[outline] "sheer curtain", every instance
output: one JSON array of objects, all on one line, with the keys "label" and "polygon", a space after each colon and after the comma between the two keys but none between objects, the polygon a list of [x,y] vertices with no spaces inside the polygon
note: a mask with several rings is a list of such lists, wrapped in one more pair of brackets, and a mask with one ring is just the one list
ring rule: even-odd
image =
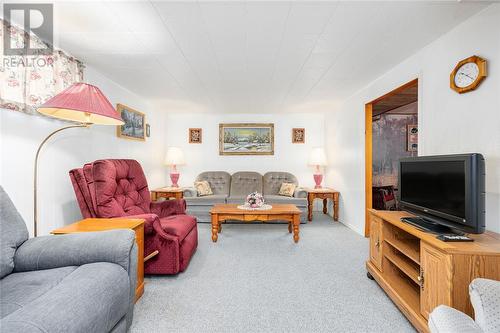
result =
[{"label": "sheer curtain", "polygon": [[[60,50],[54,50],[53,55],[13,56],[5,56],[3,50],[3,41],[0,45],[0,54],[2,58],[0,65],[0,108],[23,112],[31,114],[36,114],[36,107],[74,83],[83,81],[83,65],[80,61]],[[2,24],[0,32],[0,41],[5,40],[3,34],[7,31],[11,37],[11,45],[23,46],[23,38],[29,36],[27,32],[0,19]],[[30,35],[32,46],[42,42],[39,38],[32,34]]]}]

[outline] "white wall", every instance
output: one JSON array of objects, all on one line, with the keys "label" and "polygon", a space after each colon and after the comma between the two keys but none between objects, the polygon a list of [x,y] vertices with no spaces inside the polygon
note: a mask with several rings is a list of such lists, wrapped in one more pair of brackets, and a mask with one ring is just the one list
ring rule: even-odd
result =
[{"label": "white wall", "polygon": [[[69,169],[80,167],[85,163],[102,158],[132,158],[141,162],[151,187],[163,186],[166,178],[162,163],[165,147],[165,136],[162,128],[165,121],[165,114],[151,109],[147,102],[103,76],[91,68],[85,70],[85,80],[99,87],[108,98],[112,104],[121,103],[146,113],[146,121],[151,124],[151,137],[144,142],[116,138],[116,126],[94,126],[89,129],[70,129],[59,133],[46,144],[41,153],[39,163],[39,235],[47,234],[53,229],[80,219],[81,215],[68,174]],[[33,165],[36,149],[45,136],[57,128],[68,125],[68,123],[37,116],[33,116],[6,110],[0,110],[0,145],[1,155],[0,182],[8,193],[25,220],[32,236],[33,206]]]},{"label": "white wall", "polygon": [[[183,186],[192,186],[195,178],[200,172],[207,171],[221,170],[231,173],[238,171],[255,171],[263,173],[270,171],[287,171],[293,173],[298,179],[301,186],[313,186],[312,168],[307,166],[308,155],[312,147],[324,145],[324,115],[320,113],[306,114],[301,113],[281,114],[208,114],[196,113],[184,114],[169,114],[167,118],[165,131],[166,131],[168,146],[180,146],[184,152],[186,162],[185,166],[180,167],[181,177],[178,183]],[[275,137],[275,154],[271,156],[219,156],[219,123],[253,123],[274,123]],[[203,128],[203,137],[202,144],[188,144],[188,128]],[[305,144],[291,144],[291,130],[297,128],[305,128],[306,137]]]},{"label": "white wall", "polygon": [[[471,152],[478,152],[484,154],[486,161],[486,228],[500,233],[500,4],[494,4],[469,19],[400,64],[349,98],[335,111],[328,114],[326,120],[330,166],[327,173],[327,182],[341,191],[340,220],[359,233],[364,233],[364,207],[365,203],[364,184],[364,104],[417,77],[419,78],[419,155],[447,154]],[[449,89],[449,75],[457,62],[472,55],[478,55],[488,60],[488,76],[476,91],[460,95]]]}]

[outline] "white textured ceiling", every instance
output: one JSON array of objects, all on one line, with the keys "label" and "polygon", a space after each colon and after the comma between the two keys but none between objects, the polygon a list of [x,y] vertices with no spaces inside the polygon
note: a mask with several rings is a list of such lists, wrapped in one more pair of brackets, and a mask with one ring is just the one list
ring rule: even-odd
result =
[{"label": "white textured ceiling", "polygon": [[487,5],[483,3],[457,2],[280,2],[172,2],[150,1],[124,2],[120,1],[98,2],[56,2],[55,9],[56,42],[59,47],[68,51],[121,85],[150,101],[155,108],[167,111],[201,111],[239,113],[251,112],[260,113],[296,111],[317,111],[348,96]]}]

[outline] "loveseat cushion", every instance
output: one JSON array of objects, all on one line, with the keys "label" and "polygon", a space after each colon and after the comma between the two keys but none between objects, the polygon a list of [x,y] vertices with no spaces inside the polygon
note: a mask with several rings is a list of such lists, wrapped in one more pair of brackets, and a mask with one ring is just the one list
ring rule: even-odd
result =
[{"label": "loveseat cushion", "polygon": [[[49,290],[0,320],[0,327],[6,332],[109,332],[127,312],[129,305],[129,297],[130,285],[128,274],[121,266],[110,263],[94,263],[81,266],[75,269]],[[35,274],[35,272],[27,272],[15,274]],[[59,278],[65,273],[59,271]],[[55,279],[57,274],[52,273]]]},{"label": "loveseat cushion", "polygon": [[13,273],[0,280],[0,293],[2,296],[0,302],[0,319],[11,313],[20,309],[47,292],[58,284],[66,277],[75,270],[78,266],[67,266],[67,267],[27,272]]},{"label": "loveseat cushion", "polygon": [[2,186],[0,186],[0,266],[0,279],[12,272],[14,268],[14,257],[16,249],[25,241],[28,239],[29,235],[24,221],[7,194],[4,190]]},{"label": "loveseat cushion", "polygon": [[211,206],[215,204],[222,204],[226,202],[226,200],[227,196],[219,194],[220,195],[210,195],[199,197],[185,197],[184,199],[186,202],[188,207],[191,206],[195,205],[202,206]]},{"label": "loveseat cushion", "polygon": [[163,218],[160,218],[160,222],[163,230],[169,234],[174,235],[178,237],[180,242],[185,238],[194,227],[196,227],[196,219],[189,215],[174,215],[176,216],[171,216]]}]

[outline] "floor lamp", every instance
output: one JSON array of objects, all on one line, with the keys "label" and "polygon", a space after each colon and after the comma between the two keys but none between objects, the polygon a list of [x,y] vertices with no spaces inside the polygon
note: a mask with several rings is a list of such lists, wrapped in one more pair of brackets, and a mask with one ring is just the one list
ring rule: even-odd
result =
[{"label": "floor lamp", "polygon": [[95,86],[85,83],[75,83],[37,108],[38,112],[47,116],[59,119],[76,122],[76,124],[66,126],[56,130],[51,133],[41,142],[36,153],[34,167],[34,236],[36,237],[38,233],[37,227],[38,223],[37,185],[38,171],[38,161],[40,152],[45,143],[55,134],[64,130],[72,128],[88,127],[94,124],[105,125],[121,125],[124,123],[121,117],[101,91],[100,89]]}]

